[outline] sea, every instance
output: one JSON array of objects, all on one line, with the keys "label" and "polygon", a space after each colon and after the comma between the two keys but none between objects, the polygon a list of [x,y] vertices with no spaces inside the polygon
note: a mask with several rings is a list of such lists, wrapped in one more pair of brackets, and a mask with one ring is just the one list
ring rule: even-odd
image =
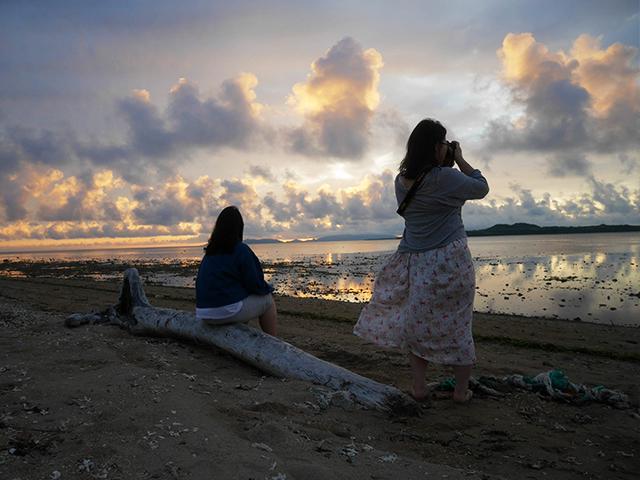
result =
[{"label": "sea", "polygon": [[[475,310],[480,312],[542,317],[613,325],[640,326],[640,234],[636,232],[606,233],[473,237],[468,238],[476,272],[476,289]],[[368,301],[373,291],[376,274],[387,257],[395,251],[399,241],[395,239],[379,240],[319,242],[298,242],[249,245],[263,263],[266,280],[274,286],[278,294],[363,303]],[[203,254],[202,246],[103,249],[0,253],[4,266],[13,262],[44,262],[55,264],[58,273],[49,276],[68,277],[76,264],[89,262],[103,264],[99,272],[86,275],[98,280],[117,280],[128,266],[146,266],[143,281],[148,284],[194,288],[198,263]],[[6,268],[0,275],[21,276],[19,269]]]}]

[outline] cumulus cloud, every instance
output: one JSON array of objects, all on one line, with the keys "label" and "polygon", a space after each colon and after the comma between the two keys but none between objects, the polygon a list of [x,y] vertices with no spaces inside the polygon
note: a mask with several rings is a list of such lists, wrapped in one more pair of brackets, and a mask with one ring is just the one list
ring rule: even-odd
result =
[{"label": "cumulus cloud", "polygon": [[173,134],[183,146],[231,146],[237,148],[246,148],[252,134],[259,129],[257,120],[263,105],[254,102],[256,95],[253,89],[259,84],[257,79],[252,73],[242,73],[238,78],[225,81],[216,97],[201,100],[198,85],[183,78],[171,89],[168,115]]},{"label": "cumulus cloud", "polygon": [[115,179],[111,171],[104,171],[93,175],[89,173],[79,176],[72,176],[65,179],[59,178],[51,190],[39,197],[37,219],[45,221],[73,221],[96,220],[119,220],[119,216],[115,207],[107,198],[107,192],[123,185],[121,179]]},{"label": "cumulus cloud", "polygon": [[125,208],[132,213],[131,222],[136,224],[169,226],[195,222],[204,214],[206,207],[206,201],[210,191],[213,190],[213,184],[208,177],[202,177],[195,182],[186,182],[177,174],[168,180],[161,188],[155,189],[151,187],[145,188],[134,186],[132,189],[133,203]]},{"label": "cumulus cloud", "polygon": [[257,78],[249,73],[242,73],[236,78],[225,81],[217,93],[211,97],[202,96],[196,83],[182,78],[170,91],[168,107],[163,111],[153,103],[148,90],[133,90],[131,94],[117,102],[117,114],[124,120],[127,134],[126,142],[108,144],[93,138],[81,139],[71,130],[58,131],[44,130],[38,132],[33,129],[17,125],[5,127],[0,134],[0,173],[9,174],[17,172],[26,164],[61,168],[68,165],[86,165],[113,170],[126,180],[136,183],[145,181],[154,173],[167,174],[174,173],[193,148],[212,148],[230,147],[240,149],[248,148],[253,138],[259,135],[262,127],[258,117],[262,106],[254,102],[256,95],[253,89],[257,86]]},{"label": "cumulus cloud", "polygon": [[263,198],[262,202],[270,219],[270,229],[279,227],[281,231],[306,229],[309,233],[321,234],[342,229],[365,228],[378,232],[382,230],[397,229],[401,223],[400,218],[395,214],[396,202],[393,187],[393,173],[385,169],[380,175],[368,175],[355,186],[333,192],[328,185],[322,185],[313,195],[301,185],[293,181],[287,181],[283,186],[284,200],[278,200],[274,191],[270,192]]},{"label": "cumulus cloud", "polygon": [[561,51],[552,52],[543,44],[537,42],[529,32],[518,35],[508,34],[497,53],[503,65],[502,77],[506,85],[511,89],[513,102],[523,107],[523,117],[496,120],[490,123],[487,134],[492,146],[512,150],[598,150],[604,152],[622,152],[637,148],[639,141],[637,133],[640,122],[640,103],[637,83],[638,67],[632,64],[638,49],[617,43],[604,50],[600,49],[600,39],[582,35],[577,39],[568,55]]},{"label": "cumulus cloud", "polygon": [[292,151],[311,156],[323,155],[346,159],[357,159],[362,157],[368,146],[370,139],[370,126],[376,108],[380,102],[380,95],[377,89],[379,81],[379,70],[383,65],[381,55],[373,48],[365,50],[359,42],[350,37],[345,37],[312,63],[312,72],[307,77],[306,81],[295,85],[287,102],[307,121],[304,126],[290,129],[285,133]]}]

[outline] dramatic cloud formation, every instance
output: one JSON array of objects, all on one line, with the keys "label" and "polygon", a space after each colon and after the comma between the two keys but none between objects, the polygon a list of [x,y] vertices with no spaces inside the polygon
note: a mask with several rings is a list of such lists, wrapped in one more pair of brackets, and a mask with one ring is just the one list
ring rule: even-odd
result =
[{"label": "dramatic cloud formation", "polygon": [[107,191],[123,186],[122,181],[114,180],[112,171],[105,171],[94,175],[88,174],[78,177],[71,177],[58,181],[49,192],[41,196],[38,201],[38,220],[49,221],[120,220],[120,216],[112,203],[106,201]]},{"label": "dramatic cloud formation", "polygon": [[156,1],[152,10],[120,1],[73,11],[44,3],[0,2],[0,97],[0,247],[5,250],[45,245],[205,243],[219,210],[232,203],[243,210],[246,238],[274,237],[286,239],[360,233],[394,235],[402,232],[402,219],[397,216],[393,180],[412,126],[425,117],[436,117],[445,124],[471,164],[482,169],[492,188],[486,200],[466,204],[462,212],[467,228],[485,228],[497,223],[529,222],[544,225],[581,225],[605,223],[638,223],[640,158],[638,78],[638,8],[633,2],[498,2],[490,7],[465,0],[453,9],[432,1],[410,2],[403,7],[372,1],[364,11],[346,2],[325,4],[233,2]]},{"label": "dramatic cloud formation", "polygon": [[306,82],[296,84],[288,101],[306,120],[306,126],[292,129],[288,135],[293,152],[312,156],[323,155],[339,158],[361,158],[367,148],[370,132],[369,128],[376,108],[380,102],[380,95],[377,90],[380,77],[378,71],[383,65],[381,55],[372,48],[365,51],[360,43],[352,38],[346,37],[331,48],[322,56],[312,63],[312,73],[307,76]]},{"label": "dramatic cloud formation", "polygon": [[561,51],[553,53],[544,45],[537,42],[529,32],[518,35],[512,34],[507,35],[498,54],[502,62],[504,82],[511,88],[514,103],[523,107],[523,115],[515,119],[492,122],[488,133],[492,145],[513,151],[520,150],[554,151],[575,149],[585,151],[596,149],[601,152],[623,152],[637,148],[640,143],[637,132],[640,126],[640,104],[637,81],[639,69],[631,63],[637,55],[637,48],[616,43],[603,51],[599,45],[600,40],[583,34],[575,41],[569,56]]},{"label": "dramatic cloud formation", "polygon": [[61,132],[45,130],[38,133],[34,129],[11,125],[0,139],[0,173],[10,174],[19,170],[23,164],[31,164],[58,167],[87,163],[102,168],[113,169],[129,181],[142,182],[155,172],[166,174],[174,173],[193,148],[207,147],[213,149],[224,147],[247,149],[253,136],[259,134],[260,129],[258,117],[262,106],[254,102],[257,79],[253,74],[243,73],[238,78],[225,81],[216,96],[203,99],[196,83],[183,79],[170,90],[169,104],[165,112],[161,112],[152,102],[148,90],[133,90],[131,95],[118,101],[117,111],[126,124],[128,142],[117,145],[105,145],[93,139],[80,141],[76,133],[67,129]]}]

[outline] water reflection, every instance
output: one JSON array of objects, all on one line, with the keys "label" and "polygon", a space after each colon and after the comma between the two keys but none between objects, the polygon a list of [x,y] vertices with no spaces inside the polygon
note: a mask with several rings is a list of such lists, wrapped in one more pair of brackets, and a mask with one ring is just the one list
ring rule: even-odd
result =
[{"label": "water reflection", "polygon": [[[477,293],[475,307],[476,311],[550,317],[620,325],[627,324],[640,325],[640,270],[636,256],[628,253],[616,254],[605,254],[555,255],[527,258],[475,259]],[[306,262],[298,262],[294,271],[287,272],[277,268],[269,270],[268,280],[277,286],[277,292],[281,294],[359,302],[368,301],[373,291],[375,276],[386,255],[376,254],[343,254],[337,262],[334,255],[322,255],[322,261],[307,258]]]}]

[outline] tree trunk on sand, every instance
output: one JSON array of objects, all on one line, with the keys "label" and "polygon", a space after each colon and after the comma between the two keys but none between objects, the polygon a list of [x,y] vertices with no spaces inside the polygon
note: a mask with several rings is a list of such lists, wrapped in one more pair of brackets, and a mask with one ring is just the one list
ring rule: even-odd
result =
[{"label": "tree trunk on sand", "polygon": [[349,397],[366,406],[391,412],[410,414],[418,411],[416,402],[398,389],[384,385],[317,358],[283,341],[243,324],[232,324],[216,326],[208,326],[196,318],[195,313],[152,307],[146,298],[138,272],[134,267],[125,272],[118,302],[100,313],[70,315],[64,323],[70,328],[88,324],[115,324],[127,329],[133,334],[177,338],[213,345],[271,375],[309,381],[345,392]]}]

